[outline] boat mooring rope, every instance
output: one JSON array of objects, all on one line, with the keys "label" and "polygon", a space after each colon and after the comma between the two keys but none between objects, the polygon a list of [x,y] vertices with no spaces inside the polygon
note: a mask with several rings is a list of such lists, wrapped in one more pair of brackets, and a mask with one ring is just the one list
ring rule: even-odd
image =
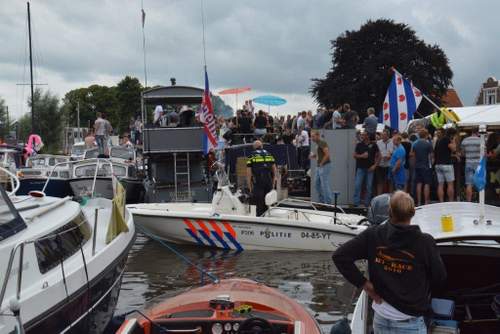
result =
[{"label": "boat mooring rope", "polygon": [[193,266],[196,269],[202,274],[202,285],[203,283],[203,278],[205,274],[211,279],[213,283],[219,283],[219,278],[215,275],[196,264],[180,252],[166,242],[144,228],[136,224],[136,228],[142,233],[151,239],[157,242],[172,252],[180,258],[189,265]]}]

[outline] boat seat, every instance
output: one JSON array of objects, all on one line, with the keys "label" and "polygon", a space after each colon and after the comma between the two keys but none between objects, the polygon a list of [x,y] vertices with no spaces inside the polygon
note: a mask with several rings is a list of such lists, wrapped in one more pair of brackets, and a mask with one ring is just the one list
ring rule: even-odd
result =
[{"label": "boat seat", "polygon": [[292,213],[293,215],[293,212],[289,210],[279,209],[281,208],[273,208],[275,207],[271,208],[270,207],[268,215],[269,217],[282,218],[287,218],[287,220]]}]

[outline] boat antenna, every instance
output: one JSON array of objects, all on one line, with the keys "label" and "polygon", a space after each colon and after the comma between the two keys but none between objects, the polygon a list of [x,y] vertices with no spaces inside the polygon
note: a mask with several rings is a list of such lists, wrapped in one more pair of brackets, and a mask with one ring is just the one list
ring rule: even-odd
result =
[{"label": "boat antenna", "polygon": [[31,99],[31,133],[35,133],[35,116],[34,118],[35,110],[34,89],[33,72],[32,49],[32,40],[31,25],[30,4],[28,1],[27,3],[28,28],[29,50],[30,72],[30,77]]},{"label": "boat antenna", "polygon": [[204,4],[203,0],[200,0],[201,13],[202,29],[202,41],[203,57],[203,61],[205,72],[207,68],[206,55],[206,47],[205,28],[205,21]]}]

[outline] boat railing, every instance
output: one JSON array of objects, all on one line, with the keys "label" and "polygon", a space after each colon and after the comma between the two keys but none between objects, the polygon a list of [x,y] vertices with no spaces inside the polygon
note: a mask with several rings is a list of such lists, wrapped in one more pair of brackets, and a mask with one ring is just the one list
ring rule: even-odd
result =
[{"label": "boat railing", "polygon": [[299,218],[299,213],[302,214],[305,219],[309,222],[311,222],[311,217],[317,216],[330,218],[330,222],[333,222],[334,224],[343,225],[348,227],[352,229],[356,229],[356,227],[349,224],[343,222],[340,218],[335,215],[332,216],[332,213],[318,210],[314,211],[305,211],[305,209],[293,208],[281,207],[273,206],[269,207],[266,213],[267,216],[271,216],[271,212],[277,210],[282,210],[291,212],[295,214],[295,219],[298,220]]},{"label": "boat railing", "polygon": [[[16,292],[15,296],[19,307],[20,303],[21,291],[24,260],[24,250],[26,245],[33,244],[37,242],[53,238],[57,238],[76,229],[79,229],[83,224],[90,223],[87,218],[81,220],[78,224],[61,232],[51,234],[38,238],[24,241],[16,244],[11,250],[0,293],[0,308],[2,306],[11,274],[17,252],[19,251],[19,255],[17,271]],[[67,281],[64,269],[64,260],[59,262],[59,264],[63,278],[63,282],[66,293],[68,293]],[[85,273],[87,273],[87,262],[83,250],[84,241],[79,246],[82,258],[85,268]],[[92,236],[95,240],[95,236],[97,231],[93,229]],[[87,287],[89,283],[89,279],[87,274]],[[66,198],[60,200],[65,201],[68,199]],[[18,324],[23,328],[22,327],[22,323]],[[13,311],[14,313],[20,310]]]},{"label": "boat railing", "polygon": [[323,211],[319,209],[317,208],[319,207],[325,207],[340,211],[340,212],[345,214],[346,213],[343,208],[337,205],[332,204],[328,204],[316,202],[309,201],[293,198],[286,198],[276,203],[274,206],[279,206],[280,204],[291,203],[298,203],[309,204],[314,210],[319,211]]},{"label": "boat railing", "polygon": [[9,191],[7,191],[7,195],[10,196],[14,195],[16,193],[20,186],[20,182],[18,176],[13,173],[4,167],[1,167],[0,165],[0,173],[4,173],[11,178],[9,178],[11,186],[11,190]]},{"label": "boat railing", "polygon": [[91,164],[95,163],[96,166],[93,178],[91,194],[91,198],[93,198],[95,193],[95,189],[96,181],[98,176],[99,168],[100,163],[109,164],[110,168],[110,176],[114,175],[113,168],[113,163],[111,159],[105,158],[93,158],[89,159],[74,161],[68,161],[62,162],[55,164],[50,173],[41,191],[44,192],[48,184],[51,180],[54,173],[57,168],[63,165],[69,165],[72,170],[72,175],[74,172],[74,165],[79,164]]},{"label": "boat railing", "polygon": [[216,168],[215,175],[216,180],[217,178],[218,183],[218,187],[221,187],[230,185],[230,182],[229,177],[224,167],[224,163],[220,161],[216,161],[212,164],[211,168]]}]

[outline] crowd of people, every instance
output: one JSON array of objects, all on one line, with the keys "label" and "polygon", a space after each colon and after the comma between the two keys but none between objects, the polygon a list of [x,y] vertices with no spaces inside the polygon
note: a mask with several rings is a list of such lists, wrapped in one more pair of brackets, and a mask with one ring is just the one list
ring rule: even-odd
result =
[{"label": "crowd of people", "polygon": [[[351,202],[356,206],[368,206],[372,196],[397,190],[403,190],[411,194],[417,205],[428,204],[431,200],[431,188],[437,195],[436,200],[442,202],[446,200],[452,201],[462,198],[468,201],[473,200],[473,175],[480,161],[480,140],[477,132],[459,133],[453,127],[448,129],[429,127],[422,121],[416,121],[410,133],[397,133],[388,128],[381,129],[373,107],[368,108],[363,123],[356,111],[352,110],[348,103],[332,108],[320,108],[314,113],[310,111],[302,111],[294,115],[274,117],[269,113],[262,110],[256,110],[252,104],[246,101],[242,109],[236,111],[236,115],[228,119],[221,117],[217,118],[216,123],[220,149],[239,144],[250,143],[257,139],[264,143],[277,144],[294,144],[297,148],[297,166],[306,171],[310,169],[310,161],[318,152],[311,154],[310,146],[311,142],[322,143],[319,132],[314,139],[316,129],[357,129],[357,141],[353,157],[356,164],[354,194]],[[160,106],[156,106],[154,113],[153,125],[158,126],[174,127],[195,126],[200,123],[195,111],[185,105],[179,111],[171,110],[167,112]],[[142,120],[138,117],[130,120],[129,131],[122,136],[122,142],[128,145],[141,144]],[[330,183],[331,171],[318,178],[315,186],[323,202],[331,202],[332,196],[327,187],[322,185],[318,179]],[[111,133],[109,122],[97,117],[95,128],[95,136],[98,146],[102,148],[102,132]],[[496,156],[500,151],[496,134],[492,133],[488,138],[487,149],[489,158]],[[463,194],[459,191],[461,183],[465,185]]]},{"label": "crowd of people", "polygon": [[[423,121],[416,121],[410,133],[399,133],[388,128],[381,130],[374,108],[370,107],[366,110],[367,117],[361,122],[358,114],[347,103],[330,109],[321,108],[313,115],[313,111],[303,111],[294,116],[290,115],[274,117],[262,110],[255,111],[245,106],[231,119],[219,118],[217,123],[221,148],[236,144],[249,143],[258,138],[266,143],[277,144],[294,144],[297,148],[298,166],[305,170],[309,170],[311,158],[316,154],[310,154],[310,145],[316,129],[355,129],[358,124],[357,141],[353,157],[356,163],[355,182],[355,189],[352,201],[355,206],[368,206],[373,195],[400,190],[406,191],[414,198],[417,205],[427,204],[434,200],[442,202],[446,200],[453,201],[461,198],[472,202],[474,192],[473,181],[474,173],[480,161],[480,139],[477,131],[459,132],[454,128],[430,127]],[[487,146],[489,158],[496,156],[495,150],[498,146],[496,133],[489,135]],[[316,183],[317,191],[324,202],[329,202],[332,196],[321,183]],[[437,198],[431,198],[431,188],[437,194]],[[459,189],[463,183],[465,190],[463,196]]]},{"label": "crowd of people", "polygon": [[[361,195],[364,191],[364,203],[367,207],[370,202],[373,188],[379,194],[396,190],[403,190],[412,195],[418,205],[431,203],[431,187],[436,186],[437,202],[455,201],[460,197],[458,184],[465,184],[465,200],[472,201],[473,196],[474,174],[480,162],[480,138],[477,130],[459,134],[455,128],[451,127],[446,129],[440,128],[431,133],[418,121],[411,136],[406,133],[391,133],[389,129],[384,129],[381,134],[376,134],[375,140],[371,140],[365,132],[361,136],[361,140],[356,146],[354,156],[356,164],[355,192],[353,201],[354,205],[361,205]],[[376,185],[372,185],[375,177]]]}]

